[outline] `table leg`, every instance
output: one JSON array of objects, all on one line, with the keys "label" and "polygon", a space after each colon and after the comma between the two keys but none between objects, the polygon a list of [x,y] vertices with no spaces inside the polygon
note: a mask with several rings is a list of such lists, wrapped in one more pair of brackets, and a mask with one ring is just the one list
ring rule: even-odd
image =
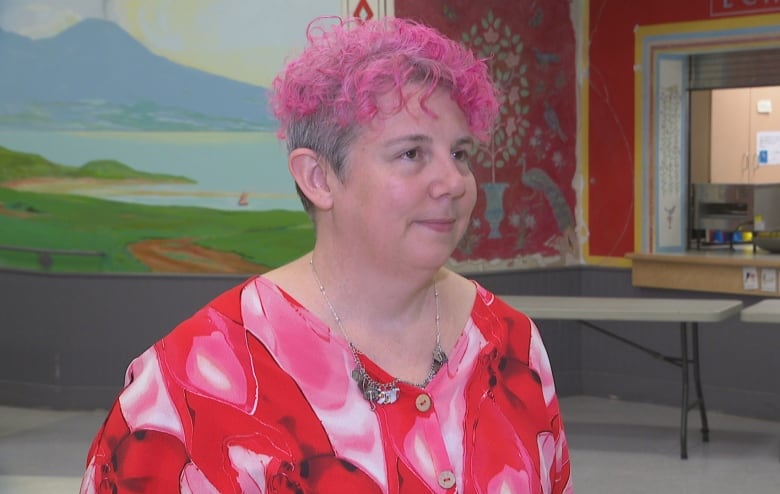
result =
[{"label": "table leg", "polygon": [[680,446],[681,450],[680,455],[682,459],[687,459],[687,418],[689,409],[688,394],[689,390],[688,377],[688,352],[687,323],[683,322],[680,324],[681,340],[681,358],[682,386],[681,409],[680,440]]},{"label": "table leg", "polygon": [[700,376],[699,342],[698,335],[698,323],[692,323],[693,366],[694,378],[702,427],[701,428],[702,438],[703,442],[709,442],[709,431],[705,405]]}]

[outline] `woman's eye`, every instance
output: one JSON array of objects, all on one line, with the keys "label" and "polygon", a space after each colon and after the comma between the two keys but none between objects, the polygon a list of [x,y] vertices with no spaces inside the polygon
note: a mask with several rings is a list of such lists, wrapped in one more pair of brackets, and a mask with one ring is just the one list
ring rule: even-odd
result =
[{"label": "woman's eye", "polygon": [[472,170],[472,153],[468,150],[457,150],[452,152],[452,159],[457,163],[459,163],[469,170]]},{"label": "woman's eye", "polygon": [[404,158],[410,160],[415,160],[419,157],[419,153],[420,154],[418,149],[412,149],[405,151],[402,156]]},{"label": "woman's eye", "polygon": [[457,150],[452,153],[453,158],[458,161],[464,161],[468,160],[469,156],[468,152],[464,150]]}]

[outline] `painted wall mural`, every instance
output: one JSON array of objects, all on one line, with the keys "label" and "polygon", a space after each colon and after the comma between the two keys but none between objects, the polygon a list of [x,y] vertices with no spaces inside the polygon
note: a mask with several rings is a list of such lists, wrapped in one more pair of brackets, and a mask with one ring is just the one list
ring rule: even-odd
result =
[{"label": "painted wall mural", "polygon": [[419,18],[481,54],[488,62],[503,95],[500,126],[475,157],[480,196],[470,229],[453,258],[454,267],[464,270],[518,268],[580,262],[584,226],[577,213],[575,44],[568,0],[514,2],[449,0],[426,2],[370,0],[287,1],[282,9],[272,0],[0,0],[0,267],[89,272],[261,272],[300,255],[311,247],[314,234],[287,173],[284,147],[275,139],[276,123],[266,110],[265,89],[288,55],[303,42],[306,24],[315,16],[350,13],[366,4],[372,14]]},{"label": "painted wall mural", "polygon": [[577,219],[578,192],[575,188],[578,177],[576,154],[576,91],[575,43],[569,0],[542,1],[528,0],[519,2],[448,0],[425,2],[395,0],[396,15],[414,18],[435,26],[449,36],[472,48],[481,57],[485,59],[502,94],[500,120],[488,143],[477,152],[474,166],[481,192],[469,232],[454,256],[455,265],[465,270],[479,270],[532,267],[579,263],[582,258],[580,237],[586,236],[585,226]]},{"label": "painted wall mural", "polygon": [[288,53],[303,42],[307,23],[315,16],[340,14],[342,1],[288,1],[282,10],[271,0],[178,1],[138,0],[0,0],[0,266],[61,271],[261,272],[303,253],[313,243],[313,232],[297,198],[286,168],[286,154],[274,135],[278,124],[266,109],[265,91]]}]

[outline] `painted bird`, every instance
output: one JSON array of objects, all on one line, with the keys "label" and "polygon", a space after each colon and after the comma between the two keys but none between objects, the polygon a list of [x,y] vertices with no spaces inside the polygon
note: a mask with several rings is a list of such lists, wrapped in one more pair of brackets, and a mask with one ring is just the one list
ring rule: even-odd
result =
[{"label": "painted bird", "polygon": [[544,119],[550,129],[557,135],[558,135],[563,142],[567,142],[567,135],[562,131],[557,113],[548,102],[545,102]]},{"label": "painted bird", "polygon": [[534,48],[533,51],[536,59],[538,63],[542,66],[546,66],[552,63],[560,63],[560,57],[555,53],[547,53],[543,52],[537,48]]}]

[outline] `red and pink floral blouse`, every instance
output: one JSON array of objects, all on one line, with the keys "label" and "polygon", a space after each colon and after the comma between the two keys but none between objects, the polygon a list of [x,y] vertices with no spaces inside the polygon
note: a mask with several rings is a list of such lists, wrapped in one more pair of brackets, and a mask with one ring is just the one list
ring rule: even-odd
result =
[{"label": "red and pink floral blouse", "polygon": [[[376,405],[373,411],[350,376],[355,361],[346,341],[269,280],[258,276],[218,297],[132,362],[123,389],[90,448],[81,493],[347,493],[572,493],[568,450],[549,362],[536,326],[528,319],[479,285],[471,317],[447,362],[424,390],[400,382],[400,396],[394,404]],[[381,383],[393,379],[365,357],[362,362],[371,376]]]}]

